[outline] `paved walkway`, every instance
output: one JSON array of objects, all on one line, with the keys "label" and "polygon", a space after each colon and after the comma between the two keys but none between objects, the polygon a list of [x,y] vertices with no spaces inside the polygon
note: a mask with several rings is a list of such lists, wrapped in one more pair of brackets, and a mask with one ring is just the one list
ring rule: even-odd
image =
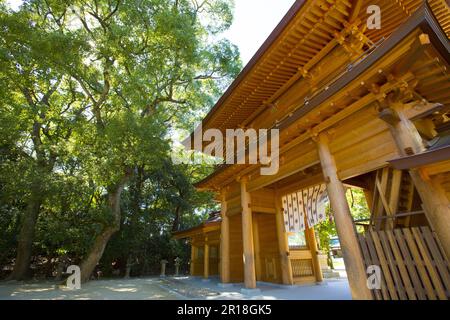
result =
[{"label": "paved walkway", "polygon": [[[273,300],[277,299],[290,300],[350,300],[351,296],[348,284],[347,279],[335,279],[325,280],[322,284],[287,286],[269,283],[259,282],[257,284],[258,291],[250,295],[242,293],[243,284],[231,284],[221,288],[218,278],[212,278],[207,281],[197,277],[175,277],[165,279],[166,285],[169,289],[186,296],[186,292],[179,291],[179,288],[189,288],[190,299],[254,299]],[[208,295],[204,295],[196,296],[196,290],[210,291]]]},{"label": "paved walkway", "polygon": [[299,300],[344,300],[351,299],[347,279],[327,280],[319,285],[291,286],[285,286],[266,283],[258,283],[259,292],[245,295],[241,291],[243,284],[235,284],[221,287],[217,278],[213,278],[208,281],[204,281],[200,278],[194,277],[172,277],[162,278],[153,277],[151,278],[142,278],[103,280],[93,281],[83,285],[80,290],[70,290],[54,282],[0,282],[0,300],[34,299],[55,300],[85,300],[89,299],[100,300],[114,300],[118,299],[141,300],[169,300],[188,299],[192,300],[227,299],[258,299],[271,300],[276,299]]}]

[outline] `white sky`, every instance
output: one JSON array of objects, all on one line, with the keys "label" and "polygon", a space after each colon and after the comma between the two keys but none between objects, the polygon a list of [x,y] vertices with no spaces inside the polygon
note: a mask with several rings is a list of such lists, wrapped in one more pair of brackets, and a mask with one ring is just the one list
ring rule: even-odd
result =
[{"label": "white sky", "polygon": [[6,2],[9,6],[15,10],[16,10],[23,1],[21,0],[6,0]]},{"label": "white sky", "polygon": [[[235,8],[233,25],[223,36],[239,47],[244,66],[249,61],[273,30],[296,0],[235,0]],[[7,0],[6,2],[14,9],[18,7],[22,2],[22,0]]]},{"label": "white sky", "polygon": [[288,11],[296,0],[235,0],[235,8],[233,26],[223,35],[239,47],[244,65],[248,62],[267,38]]}]

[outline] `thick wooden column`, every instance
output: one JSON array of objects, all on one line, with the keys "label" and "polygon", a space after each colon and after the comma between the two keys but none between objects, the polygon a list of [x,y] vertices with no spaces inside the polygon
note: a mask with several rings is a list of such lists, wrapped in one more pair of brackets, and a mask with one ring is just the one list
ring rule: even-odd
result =
[{"label": "thick wooden column", "polygon": [[281,268],[282,274],[282,278],[283,284],[289,285],[293,285],[294,282],[293,279],[292,267],[289,258],[289,250],[288,239],[287,234],[285,230],[285,225],[283,213],[282,209],[281,198],[277,193],[275,196],[276,222],[277,234]]},{"label": "thick wooden column", "polygon": [[312,260],[317,283],[318,282],[322,282],[323,280],[323,276],[318,254],[319,254],[316,239],[314,228],[309,228],[307,224],[306,223],[305,234],[308,242],[310,251],[312,256]]},{"label": "thick wooden column", "polygon": [[210,263],[209,254],[209,248],[208,237],[205,237],[204,252],[204,279],[208,279],[209,277],[209,261]]},{"label": "thick wooden column", "polygon": [[221,277],[221,283],[230,283],[230,238],[229,223],[229,219],[227,215],[227,209],[226,194],[223,192],[221,195],[222,199],[221,204],[221,216],[222,220],[221,225],[220,251],[221,255],[220,263],[221,273],[220,271]]},{"label": "thick wooden column", "polygon": [[[413,169],[408,170],[410,175],[418,193],[422,201],[426,216],[432,228],[435,232],[440,241],[448,260],[450,260],[450,204],[448,199],[440,187],[432,181],[418,169]],[[404,156],[421,153],[426,151],[421,137],[415,126],[404,114],[404,105],[400,103],[393,103],[391,106],[397,113],[399,121],[390,125],[392,135],[401,155]]]},{"label": "thick wooden column", "polygon": [[242,217],[242,227],[243,249],[244,277],[245,287],[248,289],[256,289],[256,281],[255,264],[254,253],[252,213],[250,205],[250,195],[247,191],[247,178],[242,178],[240,182],[241,184],[241,195]]},{"label": "thick wooden column", "polygon": [[328,137],[323,133],[318,136],[317,144],[322,168],[325,180],[327,183],[327,190],[334,216],[336,227],[340,242],[349,283],[353,299],[372,299],[372,296],[367,286],[367,277],[360,248],[353,225],[349,206],[346,197],[343,183],[338,178],[335,160],[330,151],[328,143]]},{"label": "thick wooden column", "polygon": [[191,256],[190,271],[190,275],[193,276],[195,275],[195,262],[196,251],[196,247],[191,243]]}]

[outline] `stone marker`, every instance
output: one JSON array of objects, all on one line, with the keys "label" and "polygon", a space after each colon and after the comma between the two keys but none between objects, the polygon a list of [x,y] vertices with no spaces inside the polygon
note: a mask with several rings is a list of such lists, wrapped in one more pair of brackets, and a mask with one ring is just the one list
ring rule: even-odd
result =
[{"label": "stone marker", "polygon": [[181,264],[181,260],[182,261],[178,256],[177,259],[176,257],[174,261],[175,263],[174,262],[175,268],[175,276],[179,276],[179,268]]},{"label": "stone marker", "polygon": [[161,260],[161,272],[160,276],[163,277],[167,276],[166,275],[165,272],[166,274],[166,264],[169,262],[166,260]]}]

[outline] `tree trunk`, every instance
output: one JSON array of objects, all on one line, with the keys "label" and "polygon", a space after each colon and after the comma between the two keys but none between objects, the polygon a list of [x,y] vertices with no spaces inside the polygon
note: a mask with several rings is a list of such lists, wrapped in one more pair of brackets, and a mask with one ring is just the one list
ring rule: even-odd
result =
[{"label": "tree trunk", "polygon": [[[52,172],[56,160],[56,156],[51,150],[48,158],[42,147],[41,133],[42,125],[42,121],[46,117],[45,112],[39,112],[39,120],[35,120],[30,133],[36,157],[36,161],[37,169],[36,173],[38,178],[33,180],[30,190],[31,194],[26,211],[22,220],[18,243],[17,254],[13,271],[9,278],[13,280],[23,280],[28,276],[32,250],[32,245],[34,238],[36,224],[44,197],[41,183],[42,176]],[[57,81],[47,93],[43,97],[40,102],[48,106],[48,100],[52,94],[56,91],[59,81]],[[37,101],[34,102],[27,87],[22,91],[32,110],[36,107]]]},{"label": "tree trunk", "polygon": [[18,242],[17,254],[12,274],[8,278],[12,280],[25,280],[29,275],[29,268],[31,259],[32,245],[35,233],[35,227],[42,202],[39,190],[34,190],[29,201],[24,217],[23,216]]},{"label": "tree trunk", "polygon": [[334,270],[334,266],[333,261],[330,250],[328,247],[327,256],[327,263],[330,268]]},{"label": "tree trunk", "polygon": [[91,275],[101,258],[108,242],[113,234],[120,230],[121,215],[120,202],[121,195],[129,176],[128,174],[112,191],[108,192],[108,199],[109,207],[114,218],[112,226],[106,226],[102,231],[95,239],[93,244],[87,256],[81,265],[81,281],[84,283],[89,281]]},{"label": "tree trunk", "polygon": [[172,227],[172,232],[179,231],[180,227],[180,206],[177,206],[175,212],[175,218]]},{"label": "tree trunk", "polygon": [[119,227],[113,226],[104,228],[102,232],[97,236],[86,259],[82,262],[81,267],[81,281],[84,283],[90,280],[91,275],[101,258],[103,254],[105,248],[111,236],[119,230]]},{"label": "tree trunk", "polygon": [[131,255],[129,255],[126,261],[126,266],[124,278],[126,279],[130,278],[131,269],[132,265],[132,259]]}]

